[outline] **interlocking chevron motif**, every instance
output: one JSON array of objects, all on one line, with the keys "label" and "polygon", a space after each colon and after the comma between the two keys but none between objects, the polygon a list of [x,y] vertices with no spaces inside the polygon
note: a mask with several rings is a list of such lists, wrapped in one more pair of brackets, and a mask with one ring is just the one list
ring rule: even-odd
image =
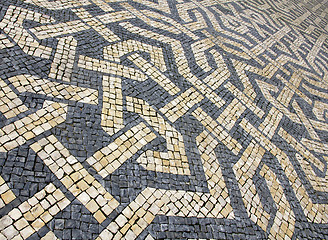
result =
[{"label": "interlocking chevron motif", "polygon": [[197,238],[218,239],[234,238],[247,239],[323,239],[327,237],[328,211],[327,205],[328,117],[328,22],[327,1],[286,0],[276,1],[182,0],[132,1],[86,0],[26,0],[19,2],[10,0],[1,4],[0,35],[0,198],[0,239],[25,239],[29,238],[52,239],[193,239]]}]

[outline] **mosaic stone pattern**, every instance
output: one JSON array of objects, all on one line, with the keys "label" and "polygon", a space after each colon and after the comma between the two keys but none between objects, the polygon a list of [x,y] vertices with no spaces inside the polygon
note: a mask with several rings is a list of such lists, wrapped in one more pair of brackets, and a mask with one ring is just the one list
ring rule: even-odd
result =
[{"label": "mosaic stone pattern", "polygon": [[5,0],[0,5],[0,239],[95,239],[100,240],[123,239],[328,239],[328,1],[320,0],[38,0]]}]

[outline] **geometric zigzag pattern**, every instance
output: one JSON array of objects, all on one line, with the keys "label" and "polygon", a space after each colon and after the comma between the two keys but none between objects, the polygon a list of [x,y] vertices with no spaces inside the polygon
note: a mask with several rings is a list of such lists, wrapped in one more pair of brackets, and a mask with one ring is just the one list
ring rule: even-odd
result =
[{"label": "geometric zigzag pattern", "polygon": [[326,239],[328,235],[328,176],[327,172],[328,148],[328,2],[320,0],[253,0],[249,1],[209,0],[112,0],[9,0],[1,3],[0,28],[0,239],[247,239]]}]

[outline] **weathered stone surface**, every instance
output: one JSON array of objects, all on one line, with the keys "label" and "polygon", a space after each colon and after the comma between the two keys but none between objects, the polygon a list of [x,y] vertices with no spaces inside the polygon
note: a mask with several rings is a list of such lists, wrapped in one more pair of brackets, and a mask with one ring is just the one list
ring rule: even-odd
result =
[{"label": "weathered stone surface", "polygon": [[279,1],[207,0],[110,1],[104,0],[31,0],[19,1],[10,0],[1,2],[0,30],[0,239],[292,239],[328,239],[328,179],[327,175],[328,147],[328,27],[328,2],[320,0],[283,0]]}]

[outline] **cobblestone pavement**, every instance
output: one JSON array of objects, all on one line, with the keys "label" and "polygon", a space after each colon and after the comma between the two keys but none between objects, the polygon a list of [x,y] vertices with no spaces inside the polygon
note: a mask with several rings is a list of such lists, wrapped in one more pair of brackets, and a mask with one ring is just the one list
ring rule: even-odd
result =
[{"label": "cobblestone pavement", "polygon": [[211,239],[328,239],[328,1],[318,0],[126,0],[1,0],[0,8],[0,239]]}]

